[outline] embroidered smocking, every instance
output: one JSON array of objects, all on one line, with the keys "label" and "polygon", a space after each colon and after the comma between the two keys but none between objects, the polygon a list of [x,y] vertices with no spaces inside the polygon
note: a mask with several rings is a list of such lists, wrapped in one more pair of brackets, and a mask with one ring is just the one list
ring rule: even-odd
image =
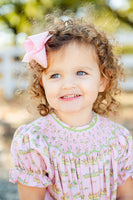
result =
[{"label": "embroidered smocking", "polygon": [[46,187],[46,199],[49,200],[53,199],[57,200],[78,200],[95,199],[100,200],[107,199],[112,200],[116,199],[116,195],[117,187],[125,182],[128,177],[133,176],[133,146],[132,137],[127,129],[118,124],[98,115],[95,113],[96,118],[92,118],[93,126],[89,125],[77,128],[79,130],[72,130],[61,125],[50,114],[44,117],[42,117],[27,125],[24,125],[17,129],[12,143],[11,150],[14,159],[15,167],[10,170],[10,181],[14,183],[18,181],[27,186],[42,187]]}]

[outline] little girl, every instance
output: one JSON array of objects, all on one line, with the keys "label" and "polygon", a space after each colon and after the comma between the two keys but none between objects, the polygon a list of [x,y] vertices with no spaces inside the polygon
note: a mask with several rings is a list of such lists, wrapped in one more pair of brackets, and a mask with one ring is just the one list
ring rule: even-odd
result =
[{"label": "little girl", "polygon": [[34,100],[36,99],[39,103],[37,107],[41,117],[29,124],[20,126],[15,133],[12,143],[11,150],[15,163],[15,167],[10,170],[10,181],[18,184],[20,200],[84,200],[117,200],[133,200],[133,140],[128,130],[122,126],[104,117],[114,112],[118,104],[114,96],[120,92],[119,80],[124,76],[121,65],[113,53],[112,46],[108,40],[104,32],[99,31],[91,24],[87,23],[82,20],[71,19],[65,22],[59,21],[47,31],[40,34],[34,35],[29,37],[25,44],[26,53],[23,59],[24,62],[29,62],[31,74],[31,81],[29,89]]}]

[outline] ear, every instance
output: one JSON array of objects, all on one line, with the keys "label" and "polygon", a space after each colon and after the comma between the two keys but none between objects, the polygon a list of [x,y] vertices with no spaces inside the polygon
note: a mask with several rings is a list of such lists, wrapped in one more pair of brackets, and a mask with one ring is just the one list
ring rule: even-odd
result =
[{"label": "ear", "polygon": [[108,81],[108,79],[103,76],[102,76],[100,80],[99,92],[104,92],[105,88],[106,88]]}]

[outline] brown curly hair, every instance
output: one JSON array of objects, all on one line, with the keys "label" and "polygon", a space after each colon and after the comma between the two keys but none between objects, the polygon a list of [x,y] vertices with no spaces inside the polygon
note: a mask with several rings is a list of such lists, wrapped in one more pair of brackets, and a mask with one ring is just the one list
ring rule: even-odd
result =
[{"label": "brown curly hair", "polygon": [[[107,116],[111,113],[115,114],[119,105],[118,101],[114,97],[121,92],[121,88],[119,83],[122,79],[124,75],[122,65],[117,57],[113,52],[113,46],[104,32],[105,31],[97,30],[93,24],[87,22],[82,19],[72,19],[72,18],[65,21],[60,19],[49,28],[49,34],[54,35],[46,42],[46,51],[48,56],[49,52],[58,50],[66,45],[72,41],[82,42],[91,45],[95,48],[98,59],[100,71],[102,75],[108,79],[108,83],[104,92],[100,92],[93,106],[93,111],[101,115]],[[45,90],[41,83],[42,73],[45,69],[33,60],[29,63],[32,70],[30,83],[29,87],[29,91],[32,97],[32,99],[37,100],[38,103],[37,108],[40,114],[40,115],[44,116],[48,114],[51,109],[47,101],[45,94]]]}]

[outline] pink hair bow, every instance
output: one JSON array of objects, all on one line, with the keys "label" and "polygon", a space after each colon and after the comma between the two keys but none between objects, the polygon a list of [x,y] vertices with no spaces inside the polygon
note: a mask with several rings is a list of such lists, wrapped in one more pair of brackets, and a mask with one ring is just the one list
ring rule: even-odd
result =
[{"label": "pink hair bow", "polygon": [[29,38],[24,42],[24,46],[26,53],[23,58],[22,61],[23,62],[31,62],[29,61],[34,60],[38,63],[45,68],[47,68],[47,59],[45,45],[48,40],[52,37],[52,35],[48,36],[49,32],[47,31],[39,34],[38,34],[27,37]]}]

